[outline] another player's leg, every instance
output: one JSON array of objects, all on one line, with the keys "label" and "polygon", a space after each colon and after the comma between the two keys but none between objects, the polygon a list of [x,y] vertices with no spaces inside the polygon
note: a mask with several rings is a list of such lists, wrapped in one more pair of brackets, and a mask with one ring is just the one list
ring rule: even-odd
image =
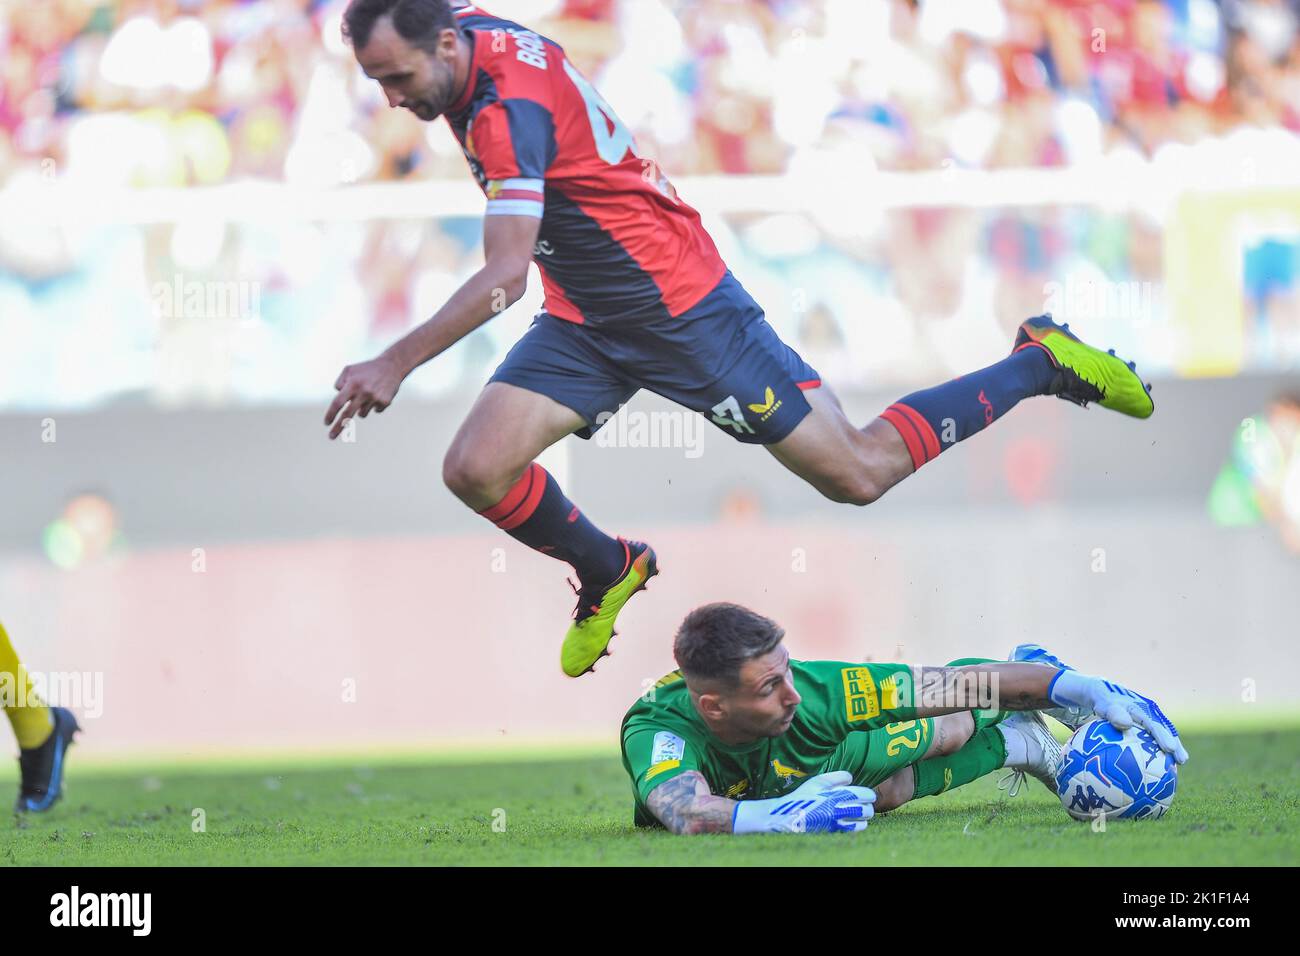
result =
[{"label": "another player's leg", "polygon": [[835,396],[824,385],[807,396],[813,410],[788,437],[768,448],[776,458],[831,499],[861,505],[875,501],[894,485],[948,448],[985,428],[1027,396],[1047,394],[1057,373],[1044,349],[1023,350],[986,369],[902,398],[861,429],[849,422]]},{"label": "another player's leg", "polygon": [[449,448],[444,464],[444,481],[459,498],[524,545],[571,564],[580,580],[578,608],[562,649],[562,668],[570,677],[586,673],[607,650],[617,613],[657,570],[653,551],[648,545],[610,536],[599,529],[566,497],[553,476],[534,460],[545,448],[587,424],[581,416],[547,396],[503,382],[489,382]]},{"label": "another player's leg", "polygon": [[920,762],[956,754],[982,729],[1002,719],[1006,712],[987,713],[966,711],[934,717],[891,722],[875,730],[849,734],[817,772],[846,770],[853,774],[853,785],[869,787],[876,791],[875,809],[880,812],[888,811],[910,800],[913,794],[913,767]]},{"label": "another player's leg", "polygon": [[875,805],[877,813],[889,812],[919,797],[932,796],[964,785],[1001,769],[1010,768],[1014,796],[1019,790],[1019,782],[1027,772],[1044,781],[1059,765],[1059,749],[1053,763],[1052,752],[1043,741],[1037,759],[1021,756],[1019,750],[1029,751],[1025,733],[1009,719],[1001,724],[978,731],[956,753],[939,755],[902,768],[875,786],[877,797]]},{"label": "another player's leg", "polygon": [[1055,776],[1061,761],[1061,746],[1051,734],[1042,718],[1034,712],[1017,712],[975,732],[967,743],[954,753],[921,762],[907,769],[913,775],[912,780],[893,783],[901,793],[906,793],[910,781],[911,799],[939,794],[958,787],[1001,769],[1010,769],[1014,773],[1003,779],[1010,781],[1010,795],[1016,796],[1026,775],[1034,777],[1055,794]]},{"label": "another player's leg", "polygon": [[879,417],[898,429],[916,469],[946,449],[987,427],[1025,398],[1050,394],[1086,407],[1091,401],[1135,418],[1148,418],[1154,409],[1149,387],[1137,376],[1134,365],[1084,343],[1047,314],[1026,320],[1019,328],[1011,354],[995,364],[934,387],[915,392],[890,405]]},{"label": "another player's leg", "polygon": [[586,424],[576,412],[541,394],[500,382],[488,382],[444,456],[443,481],[459,499],[526,546],[570,564],[583,582],[610,581],[624,565],[625,547],[619,540],[600,531],[567,499],[553,477],[535,459],[543,450]]},{"label": "another player's leg", "polygon": [[20,749],[20,788],[15,808],[16,812],[47,810],[61,797],[66,750],[79,728],[73,714],[64,708],[46,706],[34,692],[30,678],[10,642],[4,627],[0,623],[0,695]]},{"label": "another player's leg", "polygon": [[[1056,772],[1061,761],[1061,748],[1038,713],[1000,710],[976,710],[937,718],[933,744],[920,762],[901,768],[879,784],[876,811],[885,812],[916,798],[946,792],[1000,769],[1014,771],[1003,780],[1010,785],[1009,795],[1016,796],[1026,775],[1032,776],[1054,793]],[[953,667],[993,662],[986,658],[964,658],[948,662]]]},{"label": "another player's leg", "polygon": [[893,486],[913,472],[914,466],[907,446],[896,428],[879,417],[860,430],[848,420],[837,398],[827,385],[805,392],[811,410],[786,438],[765,446],[776,459],[830,500],[860,505],[872,503]]},{"label": "another player's leg", "polygon": [[613,370],[586,333],[571,324],[542,314],[510,352],[479,397],[456,436],[444,462],[444,481],[461,500],[528,547],[571,564],[579,577],[578,602],[562,646],[561,663],[566,674],[575,677],[588,672],[608,650],[618,612],[657,570],[655,552],[646,544],[611,536],[598,529],[564,494],[556,481],[535,459],[546,448],[572,433],[587,437],[636,390]]},{"label": "another player's leg", "polygon": [[1001,361],[938,386],[914,392],[895,402],[862,429],[849,422],[835,397],[823,388],[807,396],[812,410],[786,438],[768,446],[774,456],[833,500],[869,504],[898,482],[947,449],[987,427],[1025,398],[1049,394],[1085,406],[1091,401],[1140,419],[1150,416],[1153,409],[1149,391],[1130,364],[1086,344],[1045,315],[1025,321],[1019,329],[1012,353]]}]

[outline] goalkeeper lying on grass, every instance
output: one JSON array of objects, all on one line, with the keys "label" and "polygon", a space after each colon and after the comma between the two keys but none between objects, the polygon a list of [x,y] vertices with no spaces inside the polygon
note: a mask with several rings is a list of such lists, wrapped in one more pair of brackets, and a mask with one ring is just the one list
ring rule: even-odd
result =
[{"label": "goalkeeper lying on grass", "polygon": [[636,825],[665,827],[676,833],[863,831],[875,812],[892,810],[914,798],[942,793],[1004,767],[1012,770],[1013,795],[1028,774],[1053,791],[1061,749],[1037,711],[1042,710],[1073,728],[1099,715],[1121,729],[1138,724],[1181,764],[1188,758],[1175,729],[1153,701],[1108,681],[1079,674],[1034,644],[1018,646],[1010,663],[968,658],[937,669],[906,665],[792,661],[781,642],[785,632],[774,622],[733,603],[701,606],[687,616],[673,642],[680,670],[664,678],[626,713],[622,728],[623,763],[633,782]]}]

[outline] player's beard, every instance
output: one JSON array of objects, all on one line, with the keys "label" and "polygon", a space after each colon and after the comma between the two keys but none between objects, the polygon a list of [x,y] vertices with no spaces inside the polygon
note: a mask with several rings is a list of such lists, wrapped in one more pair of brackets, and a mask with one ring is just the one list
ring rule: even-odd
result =
[{"label": "player's beard", "polygon": [[422,121],[429,122],[436,120],[449,108],[453,100],[454,75],[450,71],[443,82],[437,83],[423,96],[409,100],[403,104],[407,108]]}]

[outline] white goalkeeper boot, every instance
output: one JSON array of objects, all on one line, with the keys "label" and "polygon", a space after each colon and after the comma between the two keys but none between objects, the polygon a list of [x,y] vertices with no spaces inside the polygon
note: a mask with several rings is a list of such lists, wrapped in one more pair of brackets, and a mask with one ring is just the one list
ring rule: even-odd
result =
[{"label": "white goalkeeper boot", "polygon": [[1027,775],[1041,782],[1055,797],[1058,793],[1056,779],[1062,760],[1062,748],[1039,713],[1031,711],[1014,713],[997,725],[1006,742],[1008,755],[1006,767],[1013,771],[998,782],[999,789],[1007,789],[1008,796],[1015,797],[1019,792]]}]

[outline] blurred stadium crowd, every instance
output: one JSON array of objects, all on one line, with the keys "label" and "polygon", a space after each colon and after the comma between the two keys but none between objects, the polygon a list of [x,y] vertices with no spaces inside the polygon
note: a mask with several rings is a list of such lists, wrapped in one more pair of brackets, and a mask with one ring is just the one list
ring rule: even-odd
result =
[{"label": "blurred stadium crowd", "polygon": [[[658,157],[673,174],[782,172],[802,148],[849,144],[881,168],[933,168],[946,161],[977,167],[1063,165],[1123,142],[1148,152],[1167,142],[1188,142],[1244,124],[1300,129],[1300,3],[1295,0],[897,0],[502,0],[486,9],[518,16],[560,41],[634,131],[643,154]],[[49,157],[70,174],[136,185],[208,184],[248,176],[311,182],[463,175],[462,159],[442,124],[424,125],[406,111],[387,109],[376,85],[364,80],[338,33],[343,0],[121,0],[47,0],[9,4],[0,42],[0,173]]]},{"label": "blurred stadium crowd", "polygon": [[[826,183],[877,170],[1079,168],[1108,157],[1157,157],[1190,144],[1264,134],[1300,144],[1300,0],[499,0],[484,6],[557,38],[670,176],[790,173]],[[226,223],[209,219],[40,231],[0,216],[0,329],[24,361],[0,361],[0,404],[82,405],[131,391],[163,401],[319,401],[343,361],[359,359],[425,318],[478,264],[479,221],[471,217],[337,222]],[[387,107],[377,85],[363,78],[339,32],[344,0],[45,0],[12,3],[0,24],[0,196],[55,182],[93,190],[264,181],[321,188],[370,181],[468,180],[464,159],[446,127]],[[824,215],[748,215],[712,225],[725,254],[779,328],[829,380],[844,385],[895,385],[965,371],[974,355],[994,355],[1023,316],[1043,311],[1049,283],[1076,290],[1098,283],[1130,293],[1124,311],[1093,296],[1077,308],[1154,375],[1176,371],[1179,333],[1168,314],[1163,278],[1163,225],[1158,214],[1095,208],[898,209],[846,225]],[[1300,362],[1300,235],[1286,229],[1264,236],[1247,268],[1249,321],[1265,329],[1248,361],[1287,367]],[[526,324],[532,299],[480,331],[411,381],[413,389],[443,390],[478,383]],[[237,285],[217,309],[182,295],[188,283]]]}]

